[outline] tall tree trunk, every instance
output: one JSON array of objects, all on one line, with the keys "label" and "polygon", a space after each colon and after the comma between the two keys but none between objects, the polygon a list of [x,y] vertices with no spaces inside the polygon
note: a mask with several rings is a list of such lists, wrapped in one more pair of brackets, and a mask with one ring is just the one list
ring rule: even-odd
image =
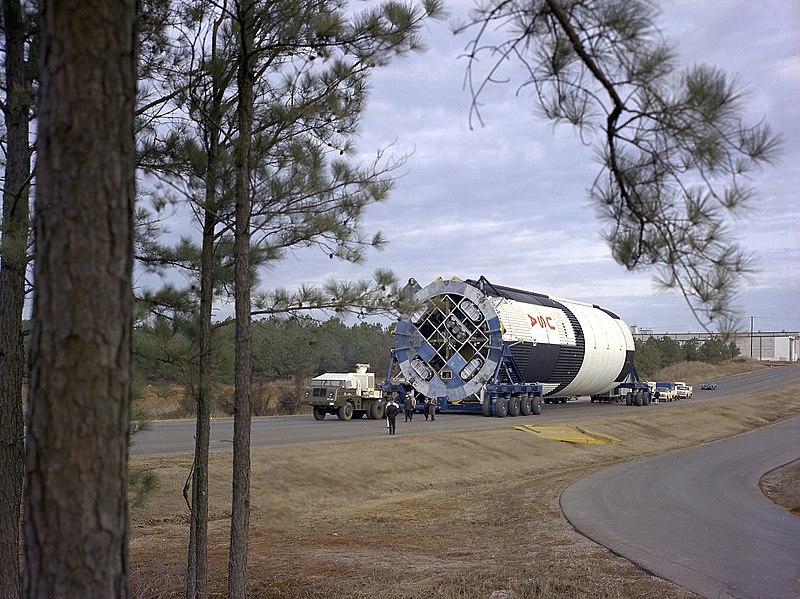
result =
[{"label": "tall tree trunk", "polygon": [[[214,289],[213,271],[215,244],[215,230],[219,221],[217,199],[220,124],[225,89],[215,74],[212,79],[211,105],[205,122],[208,158],[201,257],[199,333],[200,354],[195,455],[192,485],[192,499],[187,582],[187,599],[205,599],[208,595],[208,465],[212,395],[211,390],[211,365],[212,309]],[[217,60],[218,32],[225,19],[223,14],[214,24],[211,48],[212,62]]]},{"label": "tall tree trunk", "polygon": [[134,117],[136,74],[135,0],[64,0],[44,3],[35,230],[36,238],[34,311],[33,315],[24,528],[24,596],[31,597],[127,598],[129,592],[127,564],[128,529],[127,474],[130,385],[134,179],[135,166]]},{"label": "tall tree trunk", "polygon": [[25,63],[25,27],[20,0],[5,0],[4,9],[6,63],[5,70],[7,84],[5,118],[7,136],[5,182],[3,193],[2,222],[2,246],[0,250],[0,599],[18,599],[20,590],[21,574],[19,557],[21,500],[24,468],[24,439],[22,397],[24,358],[22,331],[29,227],[29,190],[30,170],[29,117],[33,94]]},{"label": "tall tree trunk", "polygon": [[237,5],[240,42],[237,78],[239,101],[237,109],[238,115],[239,136],[236,148],[236,206],[235,229],[235,313],[236,327],[235,396],[231,532],[228,589],[230,599],[243,599],[246,595],[247,569],[247,552],[250,512],[250,435],[251,413],[251,337],[250,210],[251,202],[249,160],[254,114],[254,77],[251,55],[253,44],[253,0],[240,0]]},{"label": "tall tree trunk", "polygon": [[[213,292],[213,270],[214,236],[217,219],[213,210],[215,179],[212,175],[208,177],[213,181],[208,188],[202,240],[199,329],[200,351],[199,378],[197,401],[197,415],[194,466],[192,484],[192,497],[187,589],[187,599],[204,599],[208,594],[207,552],[208,548],[208,469],[211,405],[211,323]],[[210,153],[210,165],[213,165],[215,151]]]}]

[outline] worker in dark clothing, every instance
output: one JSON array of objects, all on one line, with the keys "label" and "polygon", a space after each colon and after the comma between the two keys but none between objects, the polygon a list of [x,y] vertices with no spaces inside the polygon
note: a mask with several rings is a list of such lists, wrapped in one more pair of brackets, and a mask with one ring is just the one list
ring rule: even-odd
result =
[{"label": "worker in dark clothing", "polygon": [[399,405],[392,398],[386,407],[386,412],[388,430],[390,435],[396,435],[396,418],[399,412]]},{"label": "worker in dark clothing", "polygon": [[427,398],[426,401],[427,411],[431,421],[435,421],[435,414],[437,402],[435,398]]},{"label": "worker in dark clothing", "polygon": [[408,422],[412,420],[415,407],[416,407],[416,402],[413,391],[406,394],[404,404],[405,422]]}]

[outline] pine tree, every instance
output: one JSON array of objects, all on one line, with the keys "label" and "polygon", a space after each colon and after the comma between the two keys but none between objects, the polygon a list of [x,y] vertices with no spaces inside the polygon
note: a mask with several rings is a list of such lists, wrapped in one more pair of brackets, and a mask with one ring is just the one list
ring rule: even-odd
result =
[{"label": "pine tree", "polygon": [[[532,98],[543,115],[555,123],[573,125],[587,144],[593,144],[600,158],[600,171],[591,186],[590,197],[606,226],[605,237],[617,262],[630,270],[652,269],[659,286],[680,291],[699,323],[706,327],[715,322],[722,331],[732,329],[736,314],[732,303],[742,275],[752,271],[752,260],[731,237],[726,223],[751,205],[756,193],[747,184],[748,174],[773,162],[781,144],[765,122],[746,124],[742,116],[742,93],[734,80],[716,68],[700,64],[678,73],[673,51],[657,26],[658,7],[650,0],[491,0],[473,11],[468,23],[457,31],[477,30],[469,48],[469,79],[474,98],[474,114],[480,119],[478,98],[488,85],[504,80],[498,72],[510,61],[519,60],[527,77],[521,85],[533,91]],[[504,32],[500,43],[488,38],[498,30]],[[488,71],[480,71],[483,58],[490,58]]]},{"label": "pine tree", "polygon": [[26,292],[26,275],[28,267],[28,244],[30,229],[29,209],[31,172],[30,125],[34,95],[34,70],[29,63],[36,58],[35,35],[32,31],[33,19],[19,0],[7,0],[3,6],[5,98],[2,104],[6,136],[4,185],[0,226],[0,599],[17,599],[20,590],[19,527],[24,465],[24,437],[22,397],[25,368],[22,319]]},{"label": "pine tree", "polygon": [[127,476],[132,298],[133,216],[135,173],[134,117],[136,81],[135,1],[78,1],[45,3],[42,16],[42,65],[38,112],[35,275],[26,456],[23,591],[25,597],[127,598],[128,594],[128,525]]}]

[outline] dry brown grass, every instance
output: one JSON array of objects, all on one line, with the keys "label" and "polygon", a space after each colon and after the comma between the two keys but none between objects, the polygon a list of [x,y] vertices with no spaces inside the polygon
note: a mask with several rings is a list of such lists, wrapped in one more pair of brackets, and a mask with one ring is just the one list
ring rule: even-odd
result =
[{"label": "dry brown grass", "polygon": [[[634,410],[624,417],[602,417],[569,423],[622,439],[621,445],[575,445],[545,440],[510,427],[477,433],[448,433],[263,449],[252,451],[252,512],[249,557],[249,596],[260,598],[337,597],[425,598],[429,597],[542,598],[687,598],[695,596],[675,585],[652,576],[574,531],[560,514],[559,497],[565,487],[592,472],[619,462],[730,436],[800,413],[800,389],[796,385],[759,398],[757,403],[746,399],[707,404],[689,402],[660,411],[657,407]],[[181,597],[188,523],[181,490],[190,466],[189,457],[140,460],[141,465],[158,473],[162,485],[145,509],[133,514],[131,541],[131,582],[136,597]],[[224,597],[230,508],[230,456],[214,454],[211,458],[210,555],[213,597]]]},{"label": "dry brown grass", "polygon": [[683,381],[690,385],[698,385],[707,380],[716,380],[771,367],[770,363],[763,362],[747,357],[738,357],[731,360],[714,364],[702,362],[693,362],[683,361],[662,369],[652,376],[649,380],[662,381]]},{"label": "dry brown grass", "polygon": [[[195,400],[181,384],[161,382],[148,384],[142,388],[142,396],[138,403],[145,418],[151,420],[179,419],[193,417],[196,413]],[[281,414],[294,413],[296,406],[296,398],[299,392],[297,386],[292,380],[269,382],[254,382],[251,407],[254,416],[271,416]],[[213,389],[214,401],[212,407],[212,417],[232,416],[234,409],[234,387],[230,385],[215,385]]]}]

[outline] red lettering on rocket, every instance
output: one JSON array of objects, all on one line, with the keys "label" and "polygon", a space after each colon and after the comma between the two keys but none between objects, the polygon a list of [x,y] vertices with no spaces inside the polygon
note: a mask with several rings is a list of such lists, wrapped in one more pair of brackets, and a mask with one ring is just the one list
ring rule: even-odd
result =
[{"label": "red lettering on rocket", "polygon": [[528,314],[532,328],[538,325],[544,328],[548,328],[552,330],[556,330],[552,323],[552,317],[548,316],[549,317],[538,316],[538,318],[532,315]]}]

